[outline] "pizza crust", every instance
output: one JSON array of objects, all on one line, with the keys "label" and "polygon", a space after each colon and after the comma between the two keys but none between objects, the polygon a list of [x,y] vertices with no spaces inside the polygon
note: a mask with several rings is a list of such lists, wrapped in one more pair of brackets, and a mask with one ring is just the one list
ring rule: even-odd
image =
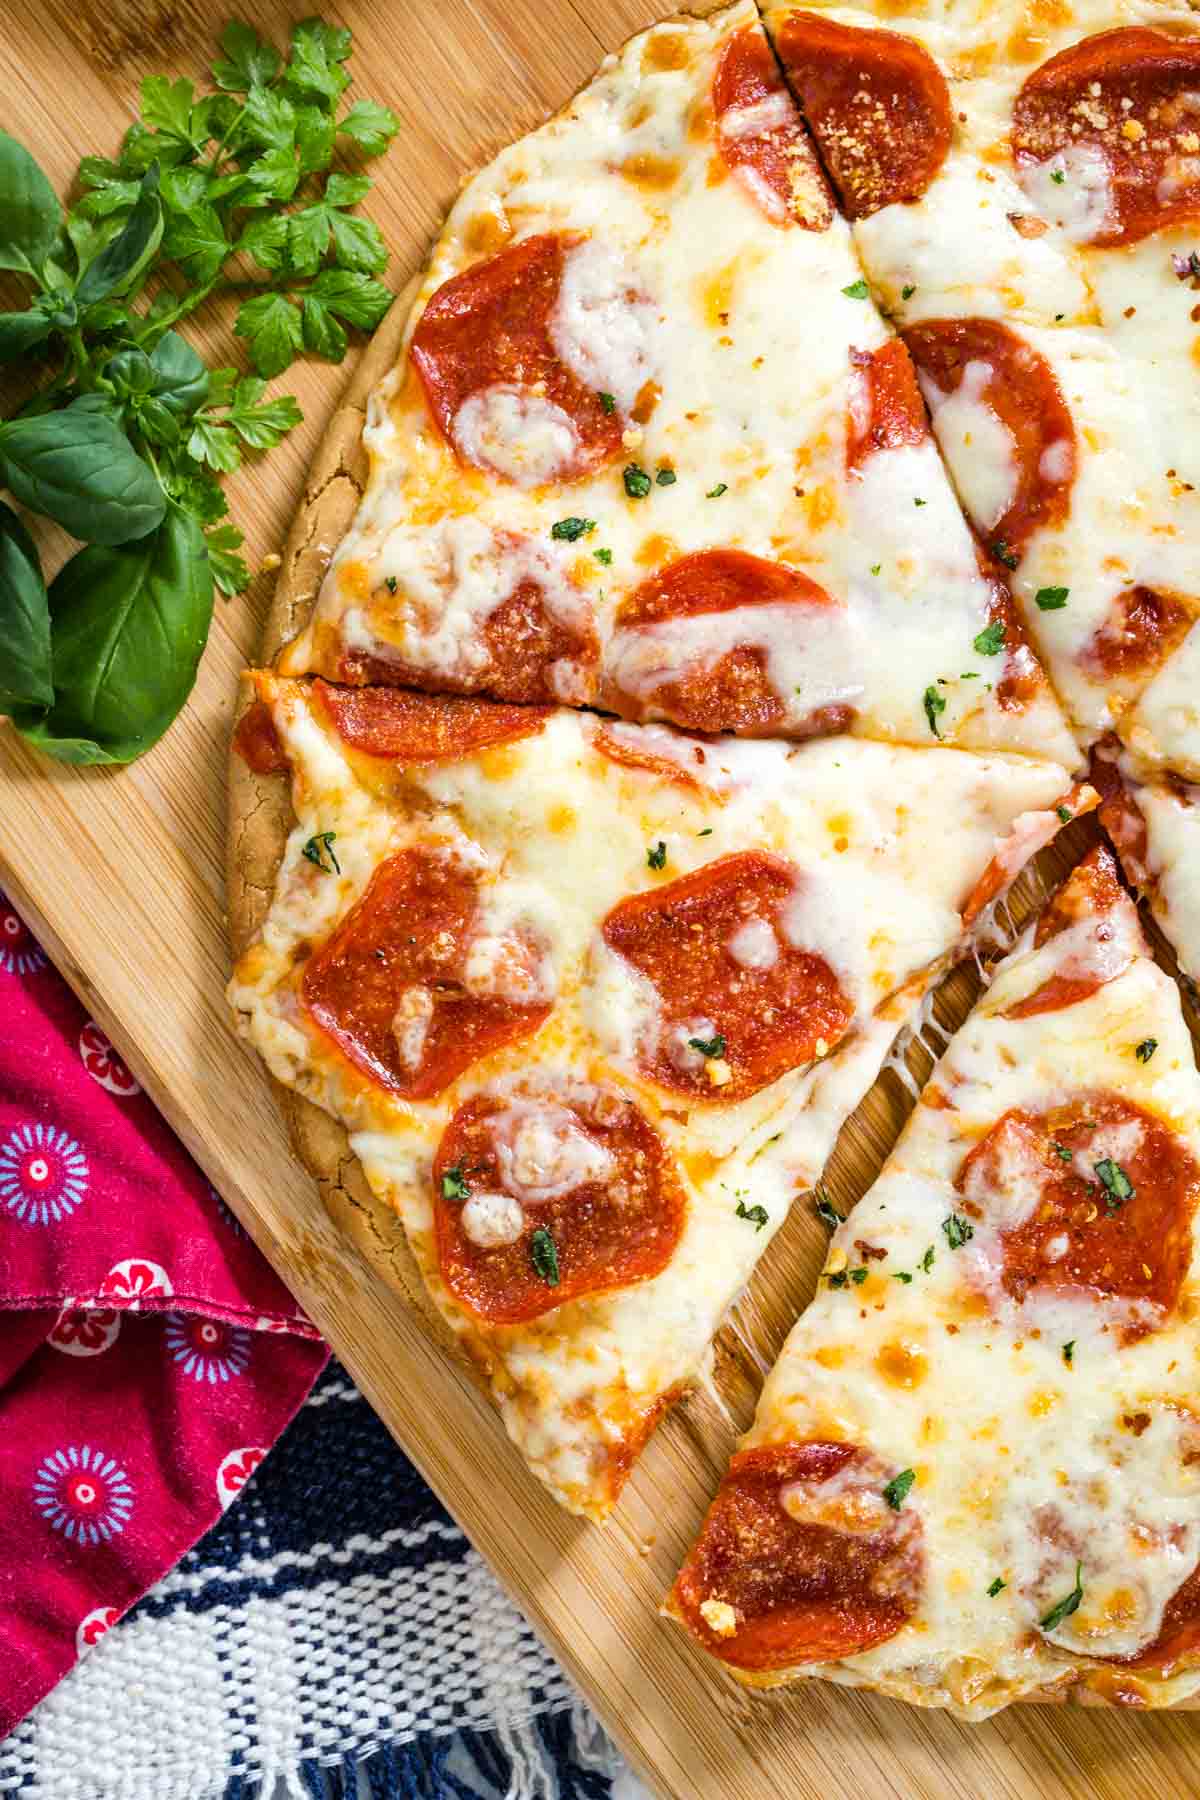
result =
[{"label": "pizza crust", "polygon": [[[350,525],[365,484],[368,458],[361,439],[368,395],[398,357],[413,297],[424,273],[420,270],[400,293],[363,354],[313,460],[296,517],[286,542],[262,636],[260,659],[266,665],[306,621],[332,553]],[[418,1308],[446,1344],[454,1339],[429,1302],[399,1219],[370,1190],[342,1125],[321,1109],[275,1081],[272,1085],[297,1156],[316,1180],[329,1217],[403,1299]],[[287,776],[259,776],[232,749],[229,758],[226,886],[231,947],[235,959],[251,940],[266,914],[286,842],[294,820]],[[242,679],[234,724],[251,702],[249,683]]]}]

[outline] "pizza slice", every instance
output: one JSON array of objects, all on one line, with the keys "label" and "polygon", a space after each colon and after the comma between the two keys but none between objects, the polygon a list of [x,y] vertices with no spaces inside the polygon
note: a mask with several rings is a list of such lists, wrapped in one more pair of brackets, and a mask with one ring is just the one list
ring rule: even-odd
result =
[{"label": "pizza slice", "polygon": [[261,930],[239,960],[229,992],[240,1026],[278,1079],[341,1120],[373,1192],[399,1215],[434,1308],[489,1383],[512,1438],[561,1502],[603,1518],[656,1419],[702,1370],[711,1338],[797,1194],[815,1183],[842,1123],[874,1078],[897,1026],[935,974],[966,947],[968,925],[1070,813],[1095,799],[1049,759],[890,746],[852,738],[791,742],[697,737],[566,710],[259,676],[236,742],[264,781],[289,773],[295,819]]},{"label": "pizza slice", "polygon": [[1200,977],[1200,786],[1168,771],[1145,771],[1115,737],[1097,744],[1091,758],[1092,781],[1102,797],[1099,817],[1120,858],[1127,881],[1146,900],[1155,919],[1174,952],[1181,972],[1193,985]]},{"label": "pizza slice", "polygon": [[705,19],[677,18],[634,38],[556,118],[502,153],[466,186],[450,214],[412,308],[399,361],[372,398],[366,433],[372,472],[354,525],[333,556],[310,622],[279,659],[282,672],[537,703],[597,704],[631,721],[667,720],[692,730],[803,737],[848,731],[893,740],[1070,757],[1066,726],[1011,604],[1001,568],[981,553],[960,512],[931,436],[909,358],[871,304],[851,240],[749,0]]},{"label": "pizza slice", "polygon": [[1200,439],[1188,263],[1177,244],[1198,178],[1188,173],[1192,86],[1200,61],[1200,29],[1185,7],[1148,6],[1138,13],[1169,25],[1172,36],[1141,26],[1105,32],[1112,15],[1091,4],[1062,10],[1030,32],[1023,8],[930,4],[904,10],[784,5],[770,11],[767,24],[847,213],[870,281],[915,361],[937,439],[968,515],[984,542],[1008,570],[1022,619],[1085,743],[1113,728],[1185,637],[1200,608],[1200,515],[1190,460]]},{"label": "pizza slice", "polygon": [[833,1236],[816,1296],[790,1335],[668,1604],[672,1613],[745,1683],[771,1685],[812,1674],[980,1718],[1019,1698],[1082,1697],[1139,1706],[1168,1706],[1200,1693],[1200,1411],[1196,1408],[1194,1322],[1200,1291],[1193,1222],[1200,1191],[1200,1085],[1174,982],[1152,961],[1110,851],[1094,849],[998,969],[988,993],[949,1045],[879,1179]]}]

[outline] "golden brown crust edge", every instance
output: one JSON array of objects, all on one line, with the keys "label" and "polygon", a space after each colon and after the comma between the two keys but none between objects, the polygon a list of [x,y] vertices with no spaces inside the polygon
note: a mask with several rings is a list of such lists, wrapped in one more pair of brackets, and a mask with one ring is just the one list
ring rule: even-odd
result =
[{"label": "golden brown crust edge", "polygon": [[[419,271],[399,294],[363,354],[313,459],[297,514],[287,539],[263,633],[259,660],[267,666],[283,646],[306,623],[332,552],[348,530],[365,486],[369,463],[361,436],[369,394],[398,358],[411,305],[423,274]],[[443,1340],[451,1336],[430,1305],[398,1217],[370,1191],[343,1127],[328,1114],[277,1082],[272,1085],[297,1155],[317,1181],[328,1215],[398,1293],[436,1323]],[[228,767],[228,824],[226,844],[226,883],[231,949],[237,958],[257,931],[268,909],[275,879],[294,818],[286,775],[258,776],[231,748]],[[234,722],[250,702],[249,684],[243,680]]]}]

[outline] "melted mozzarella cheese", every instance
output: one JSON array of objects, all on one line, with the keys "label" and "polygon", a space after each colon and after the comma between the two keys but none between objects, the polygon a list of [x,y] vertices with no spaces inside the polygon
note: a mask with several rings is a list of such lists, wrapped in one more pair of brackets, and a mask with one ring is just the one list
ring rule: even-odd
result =
[{"label": "melted mozzarella cheese", "polygon": [[1085,143],[1068,146],[1044,161],[1019,167],[1017,179],[1038,216],[1056,225],[1071,243],[1086,243],[1113,226],[1115,213],[1110,170],[1106,154],[1096,145]]},{"label": "melted mozzarella cheese", "polygon": [[966,510],[981,532],[990,532],[1012,504],[1016,494],[1018,479],[1013,435],[982,397],[992,375],[990,364],[970,359],[963,368],[961,384],[948,395],[926,378],[920,384],[930,409],[938,441],[952,471]]},{"label": "melted mozzarella cheese", "polygon": [[502,1247],[518,1242],[525,1228],[525,1216],[519,1201],[509,1193],[474,1190],[464,1205],[460,1216],[463,1231],[470,1241],[480,1248],[487,1249]]},{"label": "melted mozzarella cheese", "polygon": [[494,1115],[487,1123],[506,1188],[526,1205],[561,1198],[583,1184],[606,1181],[616,1167],[611,1153],[581,1129],[569,1109],[549,1101],[517,1103]]},{"label": "melted mozzarella cheese", "polygon": [[657,365],[653,349],[655,330],[661,315],[657,305],[637,293],[635,270],[601,240],[591,237],[569,252],[549,334],[558,356],[587,388],[612,395],[621,413],[631,413],[641,389],[654,375]]},{"label": "melted mozzarella cheese", "polygon": [[472,393],[455,412],[451,430],[463,458],[477,466],[491,470],[524,487],[535,487],[569,473],[579,448],[578,433],[568,413],[547,398],[510,383],[497,383]]},{"label": "melted mozzarella cheese", "polygon": [[[1018,816],[1051,806],[1070,783],[1064,766],[1031,757],[910,749],[845,737],[804,743],[690,738],[663,728],[605,725],[582,713],[554,712],[540,732],[451,763],[403,767],[347,753],[310,708],[304,685],[264,679],[279,733],[294,763],[297,818],[261,940],[242,959],[229,993],[243,1025],[274,1073],[344,1120],[373,1190],[398,1211],[433,1299],[450,1326],[497,1366],[496,1393],[510,1431],[533,1466],[569,1506],[599,1514],[609,1506],[606,1451],[637,1412],[697,1377],[711,1337],[797,1193],[815,1182],[842,1122],[874,1078],[893,1035],[930,976],[962,943],[961,905]],[[514,1197],[529,1199],[603,1176],[597,1144],[555,1114],[578,1081],[598,1082],[635,1101],[662,1137],[688,1196],[684,1232],[669,1268],[643,1284],[574,1302],[570,1337],[537,1322],[496,1335],[454,1301],[439,1277],[429,1175],[447,1121],[474,1094],[500,1095]],[[355,902],[379,861],[410,841],[434,842],[477,872],[481,897],[475,939],[524,945],[519,1000],[535,997],[523,976],[538,970],[554,1009],[535,1035],[481,1058],[435,1099],[399,1102],[332,1054],[295,999],[305,954]],[[703,1059],[715,1104],[660,1090],[640,1072],[667,1034],[708,1040],[724,1030],[716,1000],[686,1021],[665,1020],[658,988],[604,943],[602,921],[620,901],[751,848],[789,860],[803,876],[778,926],[738,927],[735,967],[769,969],[771,936],[823,956],[840,979],[854,1014],[847,1034],[825,1060],[794,1069],[740,1103],[720,1105],[723,1059]],[[303,857],[303,845],[316,829],[337,831],[342,877],[319,875]],[[762,1230],[737,1217],[733,1196],[745,1191],[768,1217]],[[648,868],[647,847],[666,845],[663,871]],[[604,753],[609,740],[631,764]]]}]

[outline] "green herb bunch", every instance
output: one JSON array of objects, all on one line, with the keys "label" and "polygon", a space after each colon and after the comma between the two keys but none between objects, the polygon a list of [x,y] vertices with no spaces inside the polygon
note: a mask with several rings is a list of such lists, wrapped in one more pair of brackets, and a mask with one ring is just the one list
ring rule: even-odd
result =
[{"label": "green herb bunch", "polygon": [[[34,284],[26,309],[0,313],[0,361],[45,358],[48,379],[16,415],[0,423],[0,486],[83,542],[47,588],[35,546],[14,511],[0,503],[0,705],[27,739],[65,762],[122,764],[157,742],[189,695],[211,621],[214,587],[236,594],[250,578],[219,481],[249,452],[269,451],[303,416],[292,396],[264,398],[265,385],[305,349],[337,362],[347,349],[347,327],[371,331],[393,298],[379,278],[388,254],[377,226],[352,211],[372,185],[367,175],[331,167],[335,154],[354,162],[382,154],[399,125],[387,107],[361,99],[343,109],[351,33],[311,18],[293,27],[287,59],[244,23],[228,24],[212,74],[216,90],[198,98],[191,81],[157,76],[141,83],[141,113],[115,157],[85,156],[77,173],[81,196],[66,213],[34,157],[0,131],[0,266]],[[176,328],[211,296],[226,292],[240,297],[233,329],[245,342],[254,374],[209,367]]]}]

